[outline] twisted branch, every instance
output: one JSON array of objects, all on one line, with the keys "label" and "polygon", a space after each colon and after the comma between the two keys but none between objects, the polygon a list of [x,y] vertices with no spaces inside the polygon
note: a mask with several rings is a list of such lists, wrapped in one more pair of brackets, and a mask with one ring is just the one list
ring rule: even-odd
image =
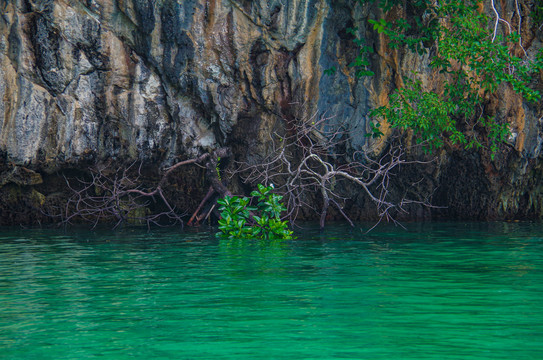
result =
[{"label": "twisted branch", "polygon": [[[73,194],[68,200],[62,213],[62,223],[67,224],[77,219],[92,223],[94,229],[101,221],[115,222],[114,229],[127,222],[146,223],[148,227],[152,225],[163,226],[163,224],[174,225],[179,224],[183,226],[183,218],[187,212],[181,212],[173,206],[164,193],[164,187],[168,179],[176,170],[185,165],[205,163],[206,168],[213,166],[214,169],[218,157],[227,158],[231,152],[227,149],[219,149],[212,153],[207,153],[195,158],[179,162],[165,169],[158,183],[154,189],[145,189],[141,180],[141,162],[138,169],[134,169],[136,162],[121,170],[112,170],[105,166],[90,169],[90,180],[75,179],[79,186],[75,186],[65,177],[66,184]],[[217,184],[214,179],[210,179],[214,189],[221,194],[229,193],[222,184]],[[157,213],[151,213],[149,205],[158,203],[164,210]]]},{"label": "twisted branch", "polygon": [[[352,226],[352,221],[344,210],[346,199],[339,188],[341,183],[346,182],[353,184],[361,189],[375,205],[380,222],[383,219],[396,222],[393,212],[406,212],[405,206],[417,202],[403,198],[398,202],[391,201],[390,186],[390,179],[402,165],[415,163],[422,164],[427,162],[405,160],[405,149],[399,144],[390,147],[384,155],[377,159],[370,158],[366,152],[358,151],[349,156],[345,149],[350,140],[347,127],[343,124],[334,124],[333,117],[319,116],[315,114],[308,119],[296,121],[286,131],[286,135],[275,133],[270,135],[273,151],[268,156],[257,163],[251,164],[244,162],[238,163],[238,168],[232,174],[240,174],[245,182],[252,183],[274,184],[278,192],[283,194],[287,208],[286,216],[293,223],[302,208],[311,208],[320,214],[320,228],[324,227],[329,207],[333,205]],[[318,211],[309,202],[312,194],[320,194],[322,205]],[[430,206],[427,201],[418,201],[421,205]]]}]

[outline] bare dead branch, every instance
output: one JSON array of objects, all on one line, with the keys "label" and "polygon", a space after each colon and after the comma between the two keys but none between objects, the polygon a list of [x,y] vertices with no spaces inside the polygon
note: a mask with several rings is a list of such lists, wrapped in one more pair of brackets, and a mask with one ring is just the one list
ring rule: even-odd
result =
[{"label": "bare dead branch", "polygon": [[360,188],[375,205],[379,221],[385,220],[396,222],[394,214],[405,212],[408,205],[415,203],[426,206],[430,206],[429,202],[411,200],[404,198],[393,202],[391,192],[391,179],[402,166],[415,163],[422,164],[429,162],[405,160],[406,150],[399,142],[388,145],[388,151],[378,158],[371,158],[365,151],[356,151],[349,154],[347,148],[351,139],[346,125],[338,122],[332,117],[313,114],[307,119],[300,119],[291,123],[284,134],[275,133],[270,135],[272,150],[268,156],[254,163],[240,162],[232,175],[241,174],[243,181],[250,183],[274,184],[277,191],[284,196],[287,212],[285,216],[294,223],[302,208],[314,209],[314,202],[311,197],[318,193],[322,200],[319,212],[320,226],[324,227],[329,207],[333,206],[352,225],[354,224],[344,210],[346,199],[341,190],[341,184],[350,183]]},{"label": "bare dead branch", "polygon": [[207,193],[204,198],[201,202],[198,207],[193,214],[190,219],[188,223],[189,226],[192,226],[194,224],[194,220],[197,219],[198,219],[198,215],[202,208],[205,204],[211,197],[215,192],[214,188],[211,185]]},{"label": "bare dead branch", "polygon": [[[227,158],[231,152],[227,149],[219,149],[212,153],[207,153],[195,158],[181,161],[165,169],[156,186],[150,189],[144,187],[141,178],[141,164],[135,169],[136,161],[123,169],[115,170],[109,169],[107,165],[90,169],[90,179],[86,180],[76,179],[75,184],[65,177],[66,184],[72,195],[68,200],[64,209],[62,223],[67,224],[76,219],[92,223],[94,227],[105,221],[115,223],[115,228],[126,222],[144,223],[148,226],[155,225],[160,226],[165,223],[172,225],[178,224],[182,226],[185,212],[181,212],[173,206],[164,193],[164,188],[169,177],[179,168],[186,165],[205,163],[206,169],[211,166],[215,169],[218,157]],[[220,194],[230,194],[223,184],[217,184],[218,180],[211,179],[212,189]],[[150,204],[160,205],[154,207],[165,209],[156,213],[151,213],[149,206]]]}]

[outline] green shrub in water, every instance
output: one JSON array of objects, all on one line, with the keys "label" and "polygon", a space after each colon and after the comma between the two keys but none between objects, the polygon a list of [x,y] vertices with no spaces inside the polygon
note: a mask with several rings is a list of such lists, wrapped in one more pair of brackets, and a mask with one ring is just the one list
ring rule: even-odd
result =
[{"label": "green shrub in water", "polygon": [[288,227],[288,221],[282,221],[280,217],[282,211],[287,210],[281,202],[283,197],[272,193],[273,186],[264,186],[258,183],[258,190],[251,193],[251,196],[259,200],[255,207],[251,205],[251,199],[247,197],[227,196],[217,201],[220,206],[221,218],[219,221],[219,228],[218,237],[233,238],[277,239],[293,239],[292,232]]}]

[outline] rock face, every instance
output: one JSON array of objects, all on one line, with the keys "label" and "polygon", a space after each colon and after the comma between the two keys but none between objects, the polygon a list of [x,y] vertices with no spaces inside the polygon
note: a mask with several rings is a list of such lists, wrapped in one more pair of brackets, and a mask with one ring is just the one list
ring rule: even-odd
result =
[{"label": "rock face", "polygon": [[[251,161],[269,152],[269,132],[283,129],[288,122],[318,114],[329,114],[333,121],[347,122],[351,139],[349,147],[360,150],[365,144],[369,110],[386,103],[388,94],[402,81],[400,75],[409,69],[425,72],[428,58],[390,49],[384,37],[372,30],[366,19],[378,16],[378,10],[370,5],[356,6],[350,0],[161,0],[0,0],[0,148],[3,195],[9,186],[25,187],[34,199],[39,190],[48,196],[60,189],[47,186],[47,178],[67,169],[84,169],[90,164],[107,161],[121,163],[138,159],[155,166],[172,164],[176,159],[193,157],[222,146],[231,147],[237,160]],[[434,213],[444,215],[490,218],[543,215],[543,188],[539,181],[541,171],[541,105],[529,105],[506,88],[494,102],[496,116],[510,123],[514,136],[494,161],[478,153],[464,153],[458,150],[441,154],[438,161],[421,172],[429,187],[418,189],[423,193],[434,194],[433,203],[449,207]],[[359,25],[358,36],[376,51],[369,59],[375,76],[357,80],[350,64],[358,54],[353,35],[346,29]],[[541,47],[541,31],[525,20],[523,27],[525,46],[531,55]],[[45,178],[43,183],[18,183],[9,180],[14,169],[25,169]],[[7,194],[1,201],[0,217],[7,218]],[[504,14],[514,14],[514,3],[503,2]],[[205,189],[204,184],[194,181],[193,186]],[[432,82],[429,72],[424,81]],[[325,74],[332,66],[337,71]],[[529,7],[521,1],[527,12]]]}]

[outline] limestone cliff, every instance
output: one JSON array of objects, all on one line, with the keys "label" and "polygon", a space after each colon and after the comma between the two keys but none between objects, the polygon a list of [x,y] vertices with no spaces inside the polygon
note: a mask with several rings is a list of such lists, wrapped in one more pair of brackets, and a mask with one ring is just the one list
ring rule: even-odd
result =
[{"label": "limestone cliff", "polygon": [[[139,159],[151,170],[225,146],[232,148],[234,159],[248,161],[263,156],[269,151],[269,132],[282,130],[289,121],[325,113],[348,124],[351,149],[361,149],[367,143],[368,110],[386,103],[389,93],[401,83],[401,75],[410,70],[420,70],[427,85],[432,82],[431,73],[426,73],[427,57],[389,48],[385,38],[373,31],[367,20],[381,15],[373,5],[356,6],[350,0],[152,0],[0,0],[0,223],[22,222],[64,192],[62,176],[66,171],[79,172],[96,163],[124,164]],[[451,149],[439,155],[439,160],[426,168],[399,175],[397,179],[423,177],[424,181],[416,191],[433,197],[432,202],[447,209],[432,210],[436,215],[477,218],[539,217],[543,215],[540,150],[542,142],[541,106],[526,103],[505,88],[491,103],[496,116],[510,123],[513,133],[509,146],[503,146],[494,162],[484,153]],[[207,186],[197,168],[185,172],[172,186],[172,196],[189,197],[193,207],[203,195]],[[358,24],[358,35],[376,50],[369,60],[375,76],[357,80],[350,64],[357,55],[354,37],[347,29]],[[541,47],[542,31],[527,21],[523,25],[525,47],[531,54]],[[361,194],[352,194],[353,204],[359,202],[359,218],[367,217]],[[514,1],[501,1],[504,14],[514,14]],[[524,11],[529,12],[529,1],[521,2]],[[332,66],[338,70],[332,74],[323,73]],[[377,152],[384,142],[377,142],[372,149]]]}]

